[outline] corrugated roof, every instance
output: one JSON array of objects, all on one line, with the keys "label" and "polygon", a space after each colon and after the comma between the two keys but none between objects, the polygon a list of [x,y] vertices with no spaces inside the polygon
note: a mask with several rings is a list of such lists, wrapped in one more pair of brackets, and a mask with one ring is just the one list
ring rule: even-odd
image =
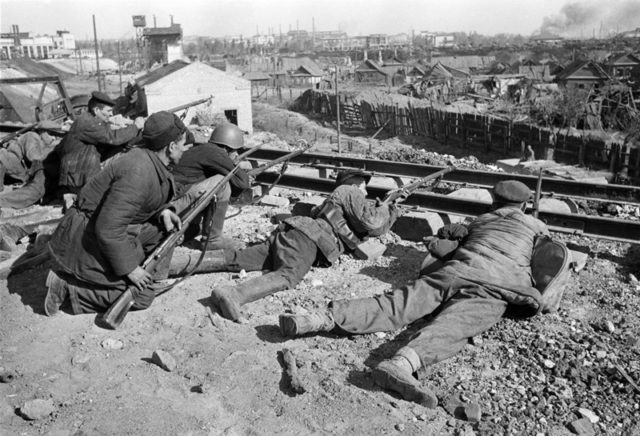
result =
[{"label": "corrugated roof", "polygon": [[369,71],[374,70],[386,76],[387,74],[377,63],[369,59],[363,61],[363,63],[359,65],[356,69],[356,71]]},{"label": "corrugated roof", "polygon": [[189,63],[181,60],[176,60],[164,66],[160,67],[145,74],[136,78],[136,82],[139,86],[143,87],[147,85],[155,82],[189,65]]},{"label": "corrugated roof", "polygon": [[165,27],[143,28],[143,36],[152,36],[175,35],[182,35],[182,29],[180,24],[174,24],[169,27]]}]

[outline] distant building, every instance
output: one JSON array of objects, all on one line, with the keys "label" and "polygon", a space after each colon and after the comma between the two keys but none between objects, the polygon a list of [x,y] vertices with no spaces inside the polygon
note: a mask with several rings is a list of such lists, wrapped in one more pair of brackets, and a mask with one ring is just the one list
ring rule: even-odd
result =
[{"label": "distant building", "polygon": [[184,58],[182,39],[183,34],[181,24],[172,24],[168,27],[162,27],[144,28],[142,35],[144,42],[146,53],[147,63],[150,66],[156,63],[165,64]]},{"label": "distant building", "polygon": [[452,48],[456,46],[455,36],[451,34],[447,34],[431,32],[427,31],[421,31],[419,34],[420,37],[424,38],[426,44],[430,45],[435,48]]},{"label": "distant building", "polygon": [[601,65],[591,60],[576,60],[564,68],[561,72],[556,75],[555,80],[558,84],[569,87],[576,87],[582,89],[598,88],[610,82],[611,78]]},{"label": "distant building", "polygon": [[362,83],[375,84],[381,84],[386,85],[388,80],[388,74],[382,68],[382,67],[372,60],[366,59],[355,70],[355,78],[356,82]]},{"label": "distant building", "polygon": [[609,74],[616,79],[628,79],[631,75],[632,70],[640,64],[640,59],[631,53],[626,53],[620,54],[620,53],[609,56],[606,62]]},{"label": "distant building", "polygon": [[12,25],[12,32],[6,33],[0,33],[0,59],[26,58],[37,59],[47,59],[55,57],[68,57],[72,55],[76,48],[74,35],[65,30],[57,31],[55,36],[44,35],[32,36],[30,32],[20,32],[18,25]]}]

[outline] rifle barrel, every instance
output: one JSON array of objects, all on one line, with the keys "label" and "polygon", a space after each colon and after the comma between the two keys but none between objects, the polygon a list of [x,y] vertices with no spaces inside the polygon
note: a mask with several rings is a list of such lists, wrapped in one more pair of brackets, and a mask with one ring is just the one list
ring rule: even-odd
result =
[{"label": "rifle barrel", "polygon": [[167,110],[167,111],[172,113],[195,106],[202,104],[210,100],[212,98],[210,97],[206,98],[205,98],[193,101],[192,102],[177,106]]}]

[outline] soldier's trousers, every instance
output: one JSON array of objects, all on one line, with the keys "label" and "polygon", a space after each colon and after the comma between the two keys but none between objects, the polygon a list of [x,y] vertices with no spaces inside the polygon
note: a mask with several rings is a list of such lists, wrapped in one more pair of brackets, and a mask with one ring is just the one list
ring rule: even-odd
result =
[{"label": "soldier's trousers", "polygon": [[315,262],[318,250],[314,242],[297,229],[289,228],[285,230],[277,230],[264,242],[239,250],[225,250],[225,262],[232,271],[244,270],[249,271],[269,270],[277,272],[286,279],[290,288],[294,288],[304,277]]},{"label": "soldier's trousers", "polygon": [[423,277],[412,284],[375,297],[349,300],[341,300],[330,303],[329,309],[333,316],[337,327],[347,333],[358,334],[396,330],[428,315],[434,314],[433,319],[412,337],[408,347],[412,348],[419,356],[423,367],[451,357],[462,349],[469,338],[479,334],[493,326],[501,319],[507,308],[507,302],[501,299],[500,295],[479,285],[467,284],[463,287],[451,283],[440,287],[427,277]]}]

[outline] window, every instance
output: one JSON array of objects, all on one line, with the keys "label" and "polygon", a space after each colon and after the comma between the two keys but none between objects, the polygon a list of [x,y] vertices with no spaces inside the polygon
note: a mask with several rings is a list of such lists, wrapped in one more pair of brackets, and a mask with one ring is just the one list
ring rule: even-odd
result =
[{"label": "window", "polygon": [[225,116],[229,122],[237,126],[238,125],[237,110],[225,110],[224,112]]}]

